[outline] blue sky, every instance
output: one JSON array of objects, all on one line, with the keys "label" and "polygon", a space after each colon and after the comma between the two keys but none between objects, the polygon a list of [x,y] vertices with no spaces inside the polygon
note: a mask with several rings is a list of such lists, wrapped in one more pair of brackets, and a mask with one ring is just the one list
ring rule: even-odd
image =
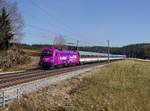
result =
[{"label": "blue sky", "polygon": [[[80,45],[106,45],[106,40],[110,40],[112,46],[121,46],[133,43],[139,43],[150,42],[150,0],[16,0],[18,4],[19,9],[22,14],[23,18],[25,22],[25,27],[24,31],[25,33],[23,41],[25,43],[33,44],[37,43],[41,44],[45,43],[48,44],[53,42],[54,36],[60,34],[64,36],[67,42],[71,42],[75,43],[77,39],[80,41]],[[11,1],[16,1],[14,0],[8,0]]]}]

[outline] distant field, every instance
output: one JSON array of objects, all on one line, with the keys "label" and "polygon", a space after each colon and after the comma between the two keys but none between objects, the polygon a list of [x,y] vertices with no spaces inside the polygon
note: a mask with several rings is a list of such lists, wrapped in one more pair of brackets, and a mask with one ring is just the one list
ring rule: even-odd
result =
[{"label": "distant field", "polygon": [[33,50],[27,49],[23,49],[26,53],[27,54],[30,56],[40,56],[41,50]]},{"label": "distant field", "polygon": [[48,88],[46,88],[38,92],[25,97],[24,99],[10,106],[10,109],[7,111],[149,111],[150,109],[150,62],[131,61],[127,60],[128,61],[122,61],[113,63],[101,69],[97,69],[96,71],[88,72],[90,75],[87,77],[80,78],[82,77],[72,79],[55,86],[52,86]]}]

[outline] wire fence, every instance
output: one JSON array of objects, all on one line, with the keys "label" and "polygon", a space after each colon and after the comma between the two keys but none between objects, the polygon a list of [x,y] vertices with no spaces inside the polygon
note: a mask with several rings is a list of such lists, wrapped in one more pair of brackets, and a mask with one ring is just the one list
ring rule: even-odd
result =
[{"label": "wire fence", "polygon": [[[15,100],[19,100],[20,96],[24,94],[20,92],[19,93],[19,89],[15,89],[15,91],[14,89],[12,94],[14,95],[10,95],[10,92],[4,91],[0,91],[0,107],[1,107],[5,108],[9,103]],[[8,93],[9,93],[9,94],[8,95]]]},{"label": "wire fence", "polygon": [[5,107],[5,95],[4,91],[2,92],[0,92],[0,107]]}]

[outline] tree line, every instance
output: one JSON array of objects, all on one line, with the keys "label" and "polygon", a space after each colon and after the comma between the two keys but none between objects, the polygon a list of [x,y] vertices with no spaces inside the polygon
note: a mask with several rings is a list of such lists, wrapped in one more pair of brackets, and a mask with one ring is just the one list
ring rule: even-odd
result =
[{"label": "tree line", "polygon": [[[118,54],[125,55],[128,57],[133,58],[135,58],[150,59],[150,43],[143,43],[139,44],[133,44],[121,47],[110,47],[110,53],[114,54]],[[107,53],[108,48],[104,46],[80,46],[79,45],[78,50],[83,51],[97,52],[102,53]],[[25,44],[18,44],[16,45],[20,48],[26,49],[35,50],[39,51],[43,49],[41,48],[50,47],[55,47],[52,45],[46,44],[42,45],[44,44],[35,44],[31,45]],[[68,48],[66,49],[72,50],[76,50],[76,47],[72,46],[67,46],[69,45],[65,46],[66,47]]]}]

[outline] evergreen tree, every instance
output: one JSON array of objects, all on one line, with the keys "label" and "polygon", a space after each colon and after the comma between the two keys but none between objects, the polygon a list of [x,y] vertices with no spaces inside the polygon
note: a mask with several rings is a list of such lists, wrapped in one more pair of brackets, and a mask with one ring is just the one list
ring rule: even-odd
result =
[{"label": "evergreen tree", "polygon": [[10,46],[10,42],[14,35],[12,32],[11,24],[10,23],[9,14],[7,13],[5,8],[2,8],[0,12],[1,12],[0,15],[0,50],[5,50],[9,48]]}]

